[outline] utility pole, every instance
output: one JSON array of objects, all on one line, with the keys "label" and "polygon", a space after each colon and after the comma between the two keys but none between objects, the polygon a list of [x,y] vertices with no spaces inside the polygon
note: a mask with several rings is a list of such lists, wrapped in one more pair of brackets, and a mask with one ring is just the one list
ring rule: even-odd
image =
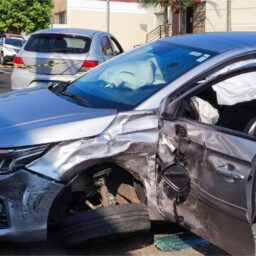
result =
[{"label": "utility pole", "polygon": [[107,9],[106,12],[107,12],[106,17],[106,23],[107,31],[109,34],[110,30],[110,0],[106,0]]},{"label": "utility pole", "polygon": [[229,33],[232,29],[231,26],[231,13],[232,9],[231,2],[233,0],[227,0],[227,18],[226,25],[226,29]]}]

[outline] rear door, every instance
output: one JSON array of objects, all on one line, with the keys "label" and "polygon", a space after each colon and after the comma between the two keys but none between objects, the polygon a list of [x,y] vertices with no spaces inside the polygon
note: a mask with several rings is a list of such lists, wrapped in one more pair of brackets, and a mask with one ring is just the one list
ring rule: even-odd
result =
[{"label": "rear door", "polygon": [[61,34],[43,33],[45,34],[36,34],[31,36],[25,46],[23,51],[21,52],[21,56],[25,64],[30,72],[35,73],[51,75],[57,75],[61,74],[70,75],[76,74],[80,69],[83,63],[87,58],[91,43],[91,39],[87,37],[78,36]]},{"label": "rear door", "polygon": [[[178,223],[194,233],[206,239],[230,253],[236,255],[254,255],[255,250],[254,239],[251,226],[255,215],[255,193],[256,139],[247,135],[221,126],[211,125],[198,121],[196,115],[191,119],[189,104],[181,98],[175,104],[166,108],[167,112],[162,115],[159,148],[159,155],[162,161],[162,167],[158,172],[158,200],[160,209],[167,218]],[[168,109],[177,108],[173,111],[168,116]]]}]

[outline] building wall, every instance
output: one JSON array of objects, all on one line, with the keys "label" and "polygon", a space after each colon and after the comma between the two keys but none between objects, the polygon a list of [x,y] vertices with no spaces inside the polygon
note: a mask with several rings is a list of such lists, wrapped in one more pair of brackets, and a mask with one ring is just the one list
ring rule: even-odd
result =
[{"label": "building wall", "polygon": [[53,21],[55,24],[66,23],[67,21],[66,22],[67,5],[67,0],[53,0],[54,7],[53,10]]},{"label": "building wall", "polygon": [[54,7],[53,12],[54,13],[63,12],[61,11],[66,11],[67,7],[67,0],[53,0]]},{"label": "building wall", "polygon": [[[140,8],[136,2],[123,2],[111,1],[110,6],[110,31],[121,43],[125,50],[131,49],[135,46],[145,43],[147,33],[154,29],[157,23],[155,14],[156,10],[147,10]],[[106,30],[106,1],[92,0],[68,0],[67,5],[67,23],[68,27],[88,28],[89,29]]]},{"label": "building wall", "polygon": [[[256,0],[232,0],[231,3],[232,8],[231,9],[231,31],[256,31]],[[208,0],[206,3],[206,17],[205,28],[206,32],[221,31],[226,31],[227,27],[227,0]]]}]

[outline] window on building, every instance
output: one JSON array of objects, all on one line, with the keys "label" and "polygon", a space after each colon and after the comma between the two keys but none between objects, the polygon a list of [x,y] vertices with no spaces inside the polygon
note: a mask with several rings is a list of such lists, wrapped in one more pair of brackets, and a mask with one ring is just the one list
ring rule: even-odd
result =
[{"label": "window on building", "polygon": [[62,11],[62,12],[55,13],[54,16],[54,23],[57,24],[66,24],[67,22],[66,15],[66,11]]}]

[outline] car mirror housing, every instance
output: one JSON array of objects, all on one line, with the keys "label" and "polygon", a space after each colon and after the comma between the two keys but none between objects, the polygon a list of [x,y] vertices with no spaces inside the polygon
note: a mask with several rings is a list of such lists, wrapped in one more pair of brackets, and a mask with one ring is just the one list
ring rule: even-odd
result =
[{"label": "car mirror housing", "polygon": [[164,119],[174,119],[176,115],[179,103],[180,102],[175,100],[170,102],[168,99],[165,99],[161,102],[160,107],[160,117]]}]

